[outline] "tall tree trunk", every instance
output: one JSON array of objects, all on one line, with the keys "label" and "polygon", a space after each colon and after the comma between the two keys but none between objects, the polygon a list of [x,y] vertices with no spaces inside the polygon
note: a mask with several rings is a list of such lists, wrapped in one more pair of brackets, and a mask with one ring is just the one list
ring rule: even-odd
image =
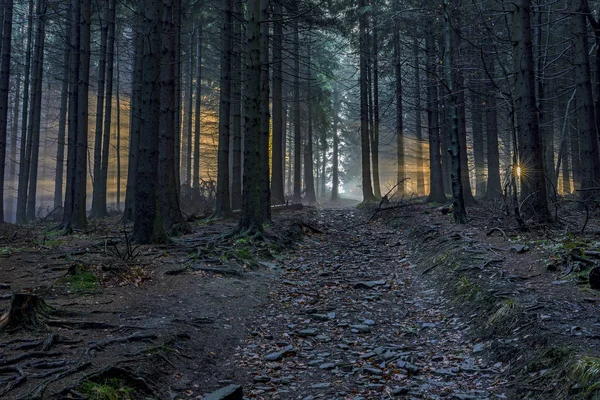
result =
[{"label": "tall tree trunk", "polygon": [[283,17],[283,9],[281,4],[281,0],[274,1],[273,19],[275,20],[274,24],[273,39],[273,92],[272,96],[273,130],[272,159],[271,184],[271,192],[273,204],[282,204],[285,200],[284,192],[283,141],[283,71],[282,67],[283,47],[283,24],[281,20]]},{"label": "tall tree trunk", "polygon": [[143,140],[140,139],[137,172],[137,182],[135,194],[135,212],[133,238],[140,243],[149,243],[162,240],[164,235],[157,207],[159,201],[158,196],[157,167],[159,163],[160,122],[161,106],[161,59],[162,39],[161,35],[162,27],[162,10],[163,0],[147,0],[138,3],[144,7],[140,9],[141,14],[144,40],[143,53],[142,111],[142,124]]},{"label": "tall tree trunk", "polygon": [[268,10],[269,4],[269,0],[260,0],[260,60],[261,64],[260,83],[260,165],[260,179],[261,183],[260,192],[260,197],[262,209],[263,221],[268,222],[271,220],[271,201],[269,159],[270,123],[269,100],[270,100],[269,63],[269,14]]},{"label": "tall tree trunk", "polygon": [[420,69],[420,56],[419,39],[415,37],[413,40],[413,48],[415,75],[415,125],[416,147],[415,157],[416,159],[416,193],[421,194],[425,193],[425,182],[423,162],[423,149],[422,126],[421,88]]},{"label": "tall tree trunk", "polygon": [[99,210],[107,211],[107,196],[108,174],[110,148],[110,144],[112,117],[112,103],[114,79],[115,40],[116,20],[116,0],[112,0],[110,6],[108,25],[109,25],[107,49],[107,67],[106,90],[106,96],[104,116],[104,123],[102,148],[100,176],[94,179],[100,179],[99,187],[101,192],[99,198]]},{"label": "tall tree trunk", "polygon": [[[471,94],[471,114],[473,143],[473,152],[475,168],[476,186],[476,195],[480,197],[485,196],[486,190],[486,182],[485,159],[483,125],[483,108],[482,103],[477,94]],[[480,86],[476,85],[474,90],[478,90]]]},{"label": "tall tree trunk", "polygon": [[192,134],[193,122],[193,104],[194,86],[193,82],[194,66],[194,40],[195,36],[194,31],[193,27],[189,37],[189,54],[188,77],[187,86],[188,92],[186,114],[186,129],[185,136],[186,134],[185,146],[186,144],[185,160],[186,180],[185,184],[192,188],[192,158],[193,138]]},{"label": "tall tree trunk", "polygon": [[[125,221],[133,221],[135,217],[135,205],[137,181],[137,174],[139,155],[139,146],[141,137],[142,115],[142,94],[143,72],[143,45],[144,39],[141,26],[137,26],[134,42],[135,44],[132,86],[130,116],[129,148],[128,167],[125,208],[123,217]],[[143,7],[143,0],[140,0],[139,6]]]},{"label": "tall tree trunk", "polygon": [[29,0],[28,11],[27,43],[26,48],[26,57],[24,75],[24,87],[21,132],[21,144],[19,162],[19,174],[18,187],[17,202],[16,223],[22,223],[26,222],[26,214],[29,174],[31,154],[31,138],[27,135],[29,100],[29,92],[31,69],[31,52],[33,32],[33,26],[34,4],[33,0]]},{"label": "tall tree trunk", "polygon": [[[572,170],[571,168],[573,179],[573,187],[576,191],[581,188],[582,176],[582,161],[580,153],[580,143],[578,118],[577,113],[572,113],[570,117],[570,141],[571,153],[570,151]],[[577,96],[573,100],[573,107],[576,111],[578,109]]]},{"label": "tall tree trunk", "polygon": [[546,221],[550,219],[542,154],[542,147],[539,127],[538,112],[535,99],[535,89],[534,66],[532,48],[531,17],[531,0],[518,0],[515,5],[513,13],[513,35],[517,96],[516,100],[517,124],[519,130],[518,151],[518,164],[521,168],[522,174],[521,179],[522,215],[526,217],[533,217],[539,221]]},{"label": "tall tree trunk", "polygon": [[[17,180],[16,172],[17,162],[17,150],[18,132],[20,113],[21,74],[21,70],[18,66],[15,86],[16,85],[13,107],[13,122],[11,134],[10,157],[11,160],[9,172],[10,186],[14,191]],[[11,194],[8,198],[7,209],[11,213],[8,219],[4,216],[6,220],[15,221],[11,218],[14,216],[15,195]]]},{"label": "tall tree trunk", "polygon": [[456,223],[462,224],[466,223],[466,215],[461,168],[461,153],[462,149],[460,142],[458,108],[458,94],[456,90],[452,68],[453,64],[452,56],[453,46],[453,34],[451,26],[451,17],[450,0],[444,0],[444,23],[445,45],[444,64],[445,76],[450,97],[449,104],[451,143],[449,150],[452,157],[452,174],[453,214]]},{"label": "tall tree trunk", "polygon": [[181,182],[181,165],[182,161],[181,152],[182,110],[182,62],[181,53],[182,49],[181,38],[182,14],[182,9],[181,0],[174,0],[173,5],[174,9],[173,9],[175,25],[175,58],[175,97],[176,101],[175,106],[175,152],[174,156],[175,160],[175,173],[178,199],[180,198]]},{"label": "tall tree trunk", "polygon": [[[394,47],[395,88],[396,118],[396,131],[397,163],[397,192],[399,196],[405,195],[405,182],[406,177],[405,164],[405,158],[404,137],[403,126],[402,83],[401,49],[400,34],[400,23],[398,15],[395,20],[393,37]],[[397,14],[399,12],[400,6],[399,0],[396,0],[395,5]]]},{"label": "tall tree trunk", "polygon": [[63,59],[63,73],[61,93],[61,100],[59,120],[57,146],[56,167],[54,197],[54,207],[60,207],[63,203],[63,181],[64,165],[65,145],[66,127],[68,106],[69,90],[69,62],[71,55],[70,39],[71,35],[70,22],[66,31],[64,52]]},{"label": "tall tree trunk", "polygon": [[[492,91],[488,91],[485,109],[486,120],[485,118],[487,145],[487,171],[488,177],[485,198],[491,200],[498,199],[503,195],[500,177],[500,159],[498,139],[498,122],[496,94]],[[486,68],[490,79],[494,81],[495,75],[495,70],[496,64],[494,63]],[[487,54],[491,54],[493,50],[493,46],[486,46]]]},{"label": "tall tree trunk", "polygon": [[[379,94],[379,45],[378,28],[379,24],[377,16],[378,11],[375,7],[373,14],[373,42],[372,46],[373,54],[372,53],[373,62],[373,125],[371,148],[373,171],[373,180],[374,194],[377,198],[381,198],[381,190],[379,164],[379,147],[380,125]],[[373,2],[373,6],[376,7],[376,2]]]},{"label": "tall tree trunk", "polygon": [[367,30],[367,16],[365,0],[360,0],[358,5],[360,14],[359,21],[360,74],[359,78],[360,84],[360,120],[361,142],[362,187],[363,197],[363,201],[370,201],[375,200],[372,187],[370,161],[369,121],[368,104],[368,91],[367,80],[368,76],[367,55],[368,51]]},{"label": "tall tree trunk", "polygon": [[3,5],[4,9],[3,12],[1,49],[0,64],[0,222],[4,222],[4,184],[6,153],[8,122],[8,105],[10,74],[11,48],[12,38],[13,0],[5,0]]},{"label": "tall tree trunk", "polygon": [[245,87],[244,94],[245,116],[243,192],[241,215],[239,229],[248,234],[263,234],[263,218],[262,207],[260,203],[260,134],[261,130],[260,123],[261,56],[260,35],[260,0],[248,0],[247,7],[246,49],[247,55],[245,73]]},{"label": "tall tree trunk", "polygon": [[160,109],[158,159],[158,199],[157,203],[159,216],[162,227],[154,227],[155,238],[163,232],[170,232],[179,224],[183,223],[183,217],[180,210],[177,183],[175,173],[175,138],[176,134],[175,127],[176,110],[175,69],[176,52],[175,33],[174,8],[172,0],[162,0],[162,51],[160,57],[161,66],[160,73]]},{"label": "tall tree trunk", "polygon": [[[117,170],[116,175],[116,207],[117,211],[121,211],[121,115],[120,92],[120,66],[118,50],[119,46],[115,47],[116,55],[116,64],[117,68],[116,79],[116,91],[115,95],[116,99],[116,141],[115,145]],[[177,180],[178,175],[177,171],[178,167],[178,159],[176,155],[175,160],[175,175]],[[180,115],[176,110],[176,119],[180,119]],[[177,105],[179,102],[180,97],[176,97]],[[176,139],[179,132],[176,128]],[[176,142],[175,147],[176,153],[178,148]],[[179,189],[179,184],[177,184],[177,188]],[[177,69],[177,62],[176,67]]]},{"label": "tall tree trunk", "polygon": [[[232,105],[233,109],[232,116],[232,166],[231,189],[231,199],[232,207],[235,211],[241,209],[242,201],[242,61],[243,57],[242,46],[242,25],[239,18],[234,18],[232,36],[233,34],[232,81]],[[240,14],[244,11],[239,2],[234,2],[234,13]]]},{"label": "tall tree trunk", "polygon": [[[433,27],[434,21],[433,17],[429,17],[427,21],[426,40],[426,62],[427,84],[426,88],[427,104],[428,135],[429,139],[430,179],[430,192],[427,201],[430,202],[443,203],[447,201],[444,189],[444,182],[442,172],[442,157],[440,153],[441,147],[440,139],[439,118],[437,95],[437,66],[434,31]],[[427,5],[431,5],[431,0],[429,0]]]},{"label": "tall tree trunk", "polygon": [[595,122],[593,96],[591,82],[591,73],[588,54],[589,48],[587,33],[585,0],[576,0],[573,4],[573,13],[571,17],[574,39],[574,55],[575,77],[577,86],[578,106],[578,123],[580,139],[581,175],[581,187],[580,196],[581,200],[587,200],[591,197],[596,197],[600,191],[590,191],[589,189],[597,187],[600,179],[600,159],[597,128]]},{"label": "tall tree trunk", "polygon": [[[294,74],[294,122],[293,120],[294,128],[294,163],[293,196],[294,203],[300,203],[302,200],[302,192],[301,171],[302,163],[301,159],[302,155],[301,119],[300,98],[300,84],[299,80],[300,70],[300,51],[299,28],[298,18],[293,21],[293,34]],[[298,13],[297,3],[295,6],[296,15]]]},{"label": "tall tree trunk", "polygon": [[307,49],[307,76],[308,80],[307,89],[307,138],[304,153],[304,177],[306,194],[304,200],[310,204],[314,204],[316,201],[314,173],[313,146],[313,104],[314,100],[312,96],[312,88],[313,84],[312,79],[312,68],[311,64],[312,60],[311,56],[311,46],[310,42],[312,38],[310,35],[312,28],[309,28],[308,44]]},{"label": "tall tree trunk", "polygon": [[33,64],[32,71],[33,75],[32,88],[32,105],[29,118],[28,134],[31,138],[31,164],[29,174],[29,192],[27,198],[27,209],[26,216],[27,220],[33,220],[36,216],[37,187],[40,143],[40,132],[42,101],[42,92],[45,38],[45,31],[46,11],[47,5],[46,0],[38,0],[37,5],[37,27],[34,48]]},{"label": "tall tree trunk", "polygon": [[340,100],[339,85],[335,84],[333,88],[333,113],[332,122],[333,144],[332,174],[332,191],[331,200],[334,202],[339,200],[339,142],[338,127],[340,107]]},{"label": "tall tree trunk", "polygon": [[222,50],[221,55],[220,86],[219,127],[218,162],[217,192],[216,195],[216,210],[215,215],[220,218],[229,217],[231,213],[229,181],[229,152],[230,130],[231,88],[231,27],[232,19],[231,0],[221,0],[222,14],[221,45]]},{"label": "tall tree trunk", "polygon": [[196,91],[195,114],[195,122],[194,159],[193,187],[198,191],[200,187],[200,154],[201,132],[201,116],[202,88],[202,53],[203,27],[201,18],[199,19],[197,30],[197,52],[196,56],[197,60],[196,71]]},{"label": "tall tree trunk", "polygon": [[96,112],[94,148],[93,175],[93,185],[92,204],[90,216],[95,217],[102,217],[107,215],[106,204],[106,199],[101,200],[102,196],[106,197],[106,192],[101,190],[102,182],[101,176],[102,162],[103,112],[105,97],[106,71],[106,60],[107,52],[109,24],[108,22],[110,14],[110,3],[103,2],[99,4],[103,9],[102,17],[100,22],[101,32],[101,39],[99,52],[98,73],[97,97]]}]

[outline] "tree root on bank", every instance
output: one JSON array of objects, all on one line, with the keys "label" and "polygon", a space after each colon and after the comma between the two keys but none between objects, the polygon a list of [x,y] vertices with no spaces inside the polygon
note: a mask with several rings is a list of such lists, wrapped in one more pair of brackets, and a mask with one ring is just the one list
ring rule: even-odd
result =
[{"label": "tree root on bank", "polygon": [[48,386],[49,385],[54,382],[63,379],[65,377],[84,370],[88,368],[92,365],[91,362],[84,362],[62,372],[60,372],[44,381],[21,399],[36,400],[44,398],[44,393]]}]

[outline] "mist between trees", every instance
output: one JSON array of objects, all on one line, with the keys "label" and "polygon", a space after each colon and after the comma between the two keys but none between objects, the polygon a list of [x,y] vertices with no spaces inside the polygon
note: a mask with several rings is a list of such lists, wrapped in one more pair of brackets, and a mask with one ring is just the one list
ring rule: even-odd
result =
[{"label": "mist between trees", "polygon": [[313,204],[352,197],[371,202],[390,192],[395,196],[418,195],[440,204],[452,200],[456,222],[465,222],[465,207],[478,199],[514,201],[517,218],[549,221],[551,203],[557,194],[576,193],[583,202],[596,198],[600,171],[598,132],[600,121],[600,27],[597,1],[577,0],[550,2],[519,0],[514,2],[437,0],[418,1],[382,0],[337,1],[233,0],[212,1],[174,0],[107,1],[1,0],[0,5],[0,141],[0,220],[23,223],[54,214],[64,231],[85,227],[89,217],[102,217],[116,211],[134,223],[134,236],[139,242],[160,241],[192,213],[240,218],[239,232],[262,234],[262,224],[270,219],[271,205],[292,201]]}]

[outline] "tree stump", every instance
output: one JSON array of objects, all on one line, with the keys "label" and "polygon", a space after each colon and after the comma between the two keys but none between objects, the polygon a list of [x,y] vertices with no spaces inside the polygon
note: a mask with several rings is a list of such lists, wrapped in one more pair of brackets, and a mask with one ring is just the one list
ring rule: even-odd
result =
[{"label": "tree stump", "polygon": [[48,317],[47,313],[51,308],[40,298],[37,295],[24,293],[16,293],[12,295],[9,309],[0,317],[0,331],[11,331],[23,329],[35,330],[42,329],[46,327],[45,321]]}]

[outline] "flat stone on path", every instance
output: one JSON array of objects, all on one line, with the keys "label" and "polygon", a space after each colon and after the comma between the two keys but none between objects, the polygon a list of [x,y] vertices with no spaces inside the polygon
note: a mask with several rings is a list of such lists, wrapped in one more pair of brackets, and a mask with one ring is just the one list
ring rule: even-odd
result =
[{"label": "flat stone on path", "polygon": [[276,361],[280,360],[285,356],[290,355],[295,353],[295,351],[293,345],[289,345],[285,347],[282,350],[270,353],[265,356],[265,360],[270,361]]},{"label": "flat stone on path", "polygon": [[243,391],[242,386],[238,385],[230,385],[220,389],[216,391],[211,393],[204,397],[204,400],[243,400]]},{"label": "flat stone on path", "polygon": [[375,281],[365,281],[356,283],[354,286],[355,289],[372,289],[378,286],[383,286],[387,283],[386,282],[385,280],[379,280]]}]

